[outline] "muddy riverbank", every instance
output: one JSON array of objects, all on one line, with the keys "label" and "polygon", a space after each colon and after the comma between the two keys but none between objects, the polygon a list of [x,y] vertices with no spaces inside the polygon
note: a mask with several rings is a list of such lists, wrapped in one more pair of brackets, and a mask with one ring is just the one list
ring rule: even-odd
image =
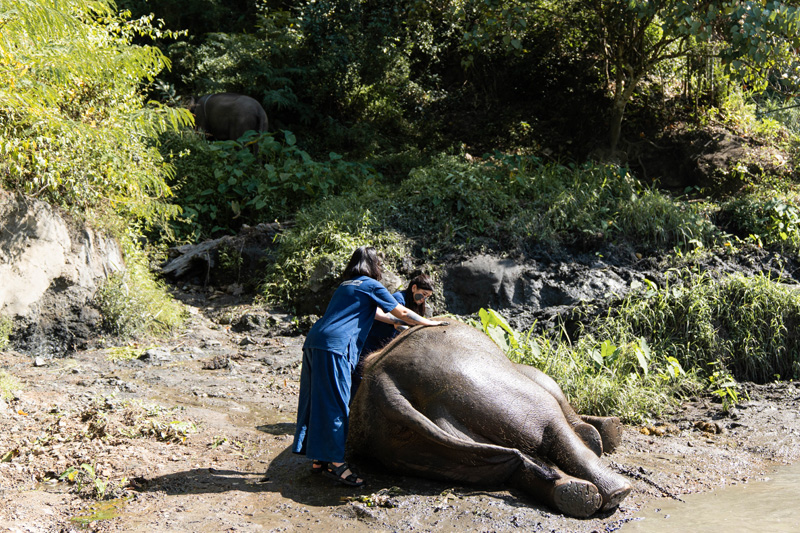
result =
[{"label": "muddy riverbank", "polygon": [[800,453],[800,383],[784,382],[747,388],[748,397],[727,416],[719,404],[700,399],[684,404],[678,412],[648,427],[626,427],[622,446],[604,459],[631,480],[635,489],[616,512],[579,521],[558,515],[515,492],[498,487],[470,487],[390,474],[368,464],[357,465],[369,483],[364,489],[350,489],[311,474],[306,461],[288,452],[294,427],[302,337],[289,317],[226,299],[221,293],[195,294],[188,328],[178,336],[123,348],[94,348],[62,359],[40,360],[13,351],[0,354],[0,368],[20,381],[13,399],[0,404],[0,531],[26,532],[111,531],[344,531],[614,531],[636,517],[643,504],[659,499],[680,500],[684,495],[764,479],[772,466],[794,462]]}]

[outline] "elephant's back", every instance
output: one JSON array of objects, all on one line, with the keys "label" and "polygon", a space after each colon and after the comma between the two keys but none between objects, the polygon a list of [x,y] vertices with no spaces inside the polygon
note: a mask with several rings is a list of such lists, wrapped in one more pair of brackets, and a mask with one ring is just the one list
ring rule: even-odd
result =
[{"label": "elephant's back", "polygon": [[412,328],[396,338],[382,350],[369,359],[366,364],[365,374],[384,373],[402,381],[419,384],[420,388],[440,386],[444,383],[454,384],[455,381],[463,381],[466,375],[469,379],[480,379],[493,369],[511,367],[511,363],[496,344],[484,333],[468,325],[456,322],[446,326]]}]

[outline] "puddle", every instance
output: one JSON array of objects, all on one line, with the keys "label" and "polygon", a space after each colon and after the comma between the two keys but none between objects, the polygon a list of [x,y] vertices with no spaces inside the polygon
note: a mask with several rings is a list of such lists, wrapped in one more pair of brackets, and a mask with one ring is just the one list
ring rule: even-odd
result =
[{"label": "puddle", "polygon": [[720,531],[735,531],[739,533],[761,533],[765,531],[772,533],[794,533],[800,530],[800,508],[796,505],[800,497],[800,462],[787,467],[782,467],[775,470],[767,481],[756,481],[745,484],[726,487],[709,493],[682,495],[683,503],[672,499],[663,499],[649,503],[637,515],[641,520],[628,522],[619,531],[626,533],[636,532],[659,533],[683,533],[687,531],[694,533],[716,533]]},{"label": "puddle", "polygon": [[82,513],[71,518],[70,521],[82,529],[86,529],[94,522],[104,520],[112,519],[118,516],[130,497],[126,497],[96,503]]}]

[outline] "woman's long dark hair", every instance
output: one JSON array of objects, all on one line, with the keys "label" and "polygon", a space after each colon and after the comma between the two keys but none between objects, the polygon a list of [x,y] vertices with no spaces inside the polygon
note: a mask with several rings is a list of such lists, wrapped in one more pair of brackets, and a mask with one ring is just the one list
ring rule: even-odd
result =
[{"label": "woman's long dark hair", "polygon": [[370,246],[363,246],[356,249],[353,253],[344,271],[343,276],[346,280],[361,276],[367,276],[379,281],[382,279],[382,260],[375,249]]},{"label": "woman's long dark hair", "polygon": [[415,284],[418,290],[434,291],[433,280],[426,274],[420,274],[411,280],[406,288],[403,292],[405,297],[406,302],[405,307],[424,317],[426,312],[426,301],[424,300],[420,303],[415,302],[413,295],[412,288]]}]

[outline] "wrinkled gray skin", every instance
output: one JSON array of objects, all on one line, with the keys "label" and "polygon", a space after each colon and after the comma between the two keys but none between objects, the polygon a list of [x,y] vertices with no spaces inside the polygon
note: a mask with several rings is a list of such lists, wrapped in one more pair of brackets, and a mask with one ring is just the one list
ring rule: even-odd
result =
[{"label": "wrinkled gray skin", "polygon": [[488,336],[467,324],[453,323],[442,327],[416,327],[406,331],[383,349],[366,358],[362,384],[352,400],[348,448],[351,458],[378,461],[398,473],[484,485],[508,484],[524,491],[534,498],[569,516],[588,517],[598,511],[612,511],[630,493],[631,485],[625,478],[611,471],[600,458],[604,431],[608,445],[618,444],[621,433],[618,419],[592,418],[581,419],[569,405],[561,390],[553,380],[534,368],[512,363]]},{"label": "wrinkled gray skin", "polygon": [[197,129],[206,132],[212,140],[237,140],[247,131],[253,130],[257,132],[268,131],[268,119],[265,111],[258,101],[248,96],[231,93],[219,93],[202,96],[197,102],[190,104],[190,110],[195,116],[195,124]]}]

